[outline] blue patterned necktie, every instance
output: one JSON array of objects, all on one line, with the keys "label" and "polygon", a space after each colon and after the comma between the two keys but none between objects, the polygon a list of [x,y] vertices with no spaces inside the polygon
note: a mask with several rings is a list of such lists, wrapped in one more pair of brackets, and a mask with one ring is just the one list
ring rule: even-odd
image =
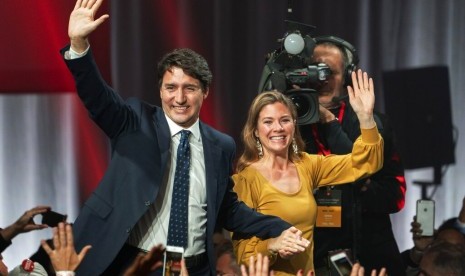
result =
[{"label": "blue patterned necktie", "polygon": [[189,137],[191,132],[187,130],[181,130],[181,136],[177,151],[177,157],[174,180],[168,231],[168,236],[167,245],[176,246],[187,248],[188,221],[188,209],[189,187],[190,152]]}]

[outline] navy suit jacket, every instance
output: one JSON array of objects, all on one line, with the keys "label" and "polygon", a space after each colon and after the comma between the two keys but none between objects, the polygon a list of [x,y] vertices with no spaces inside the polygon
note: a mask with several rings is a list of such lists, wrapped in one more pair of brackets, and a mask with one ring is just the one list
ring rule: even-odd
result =
[{"label": "navy suit jacket", "polygon": [[[75,79],[79,96],[89,112],[90,116],[111,140],[112,156],[109,166],[101,182],[84,205],[73,226],[77,251],[89,244],[93,246],[77,270],[78,275],[99,275],[107,268],[127,240],[131,230],[156,199],[170,160],[170,147],[171,139],[168,125],[163,111],[160,107],[151,105],[134,98],[125,101],[106,84],[100,74],[90,51],[85,57],[65,61]],[[276,217],[264,216],[254,211],[238,200],[236,195],[232,190],[233,183],[230,177],[235,150],[235,144],[232,138],[200,122],[200,128],[205,157],[207,205],[206,249],[212,276],[216,269],[212,236],[218,218],[226,230],[267,238],[277,236],[291,225]],[[63,55],[69,46],[61,50]]]}]

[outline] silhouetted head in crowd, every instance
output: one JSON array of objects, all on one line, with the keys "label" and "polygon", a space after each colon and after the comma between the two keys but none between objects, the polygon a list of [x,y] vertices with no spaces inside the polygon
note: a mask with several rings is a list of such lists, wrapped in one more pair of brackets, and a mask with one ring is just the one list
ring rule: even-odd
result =
[{"label": "silhouetted head in crowd", "polygon": [[233,252],[233,246],[231,241],[225,241],[216,248],[217,263],[216,266],[217,275],[232,276],[241,275],[240,268],[237,263],[235,256]]},{"label": "silhouetted head in crowd", "polygon": [[425,253],[419,265],[420,271],[418,275],[425,276],[445,276],[443,275],[458,276],[465,275],[465,246],[458,244],[453,244],[439,239],[434,242],[431,246]]}]

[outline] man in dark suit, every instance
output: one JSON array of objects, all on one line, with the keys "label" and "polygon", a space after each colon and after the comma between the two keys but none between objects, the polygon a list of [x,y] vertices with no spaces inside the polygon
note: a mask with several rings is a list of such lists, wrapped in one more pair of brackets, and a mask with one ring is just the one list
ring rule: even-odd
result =
[{"label": "man in dark suit", "polygon": [[[78,0],[69,20],[70,46],[62,50],[67,65],[75,78],[78,94],[92,118],[111,140],[112,158],[104,178],[85,204],[73,226],[77,251],[89,244],[92,248],[77,271],[78,275],[119,275],[141,251],[147,251],[157,244],[166,245],[169,240],[170,216],[173,212],[171,208],[174,197],[177,158],[176,154],[178,146],[183,143],[181,132],[190,131],[187,137],[190,150],[190,166],[187,178],[189,183],[187,244],[184,248],[184,259],[190,275],[213,275],[215,271],[215,260],[212,237],[217,219],[221,218],[221,225],[230,231],[265,237],[276,237],[291,226],[276,217],[263,216],[246,207],[232,190],[231,174],[235,148],[234,139],[217,131],[199,120],[199,114],[203,101],[208,95],[212,75],[207,63],[203,57],[189,49],[178,49],[165,55],[158,65],[159,87],[162,107],[154,106],[133,98],[125,101],[104,82],[93,59],[87,37],[107,19],[108,15],[93,19],[103,0]],[[306,247],[308,241],[299,240],[299,233],[293,230],[295,243]]]}]

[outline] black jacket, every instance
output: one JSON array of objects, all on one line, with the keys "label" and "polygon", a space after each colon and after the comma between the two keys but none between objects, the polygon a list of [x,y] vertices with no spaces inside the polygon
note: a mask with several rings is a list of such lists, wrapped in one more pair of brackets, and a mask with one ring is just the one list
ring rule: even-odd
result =
[{"label": "black jacket", "polygon": [[[404,205],[406,186],[403,167],[395,148],[394,133],[387,118],[383,114],[375,113],[375,119],[378,128],[385,142],[385,155],[383,168],[371,177],[366,191],[360,191],[367,179],[345,185],[335,186],[334,189],[342,190],[342,228],[323,228],[315,227],[315,247],[314,251],[315,265],[323,264],[329,250],[350,248],[367,271],[376,268],[386,267],[389,275],[403,275],[404,271],[398,248],[393,234],[389,215],[401,210]],[[360,126],[356,115],[349,103],[345,103],[342,119],[325,124],[316,124],[318,139],[332,154],[345,154],[350,152],[354,141],[360,134]],[[306,143],[306,151],[310,153],[319,153],[311,125],[300,126],[301,133]],[[338,117],[340,109],[334,114]]]}]

